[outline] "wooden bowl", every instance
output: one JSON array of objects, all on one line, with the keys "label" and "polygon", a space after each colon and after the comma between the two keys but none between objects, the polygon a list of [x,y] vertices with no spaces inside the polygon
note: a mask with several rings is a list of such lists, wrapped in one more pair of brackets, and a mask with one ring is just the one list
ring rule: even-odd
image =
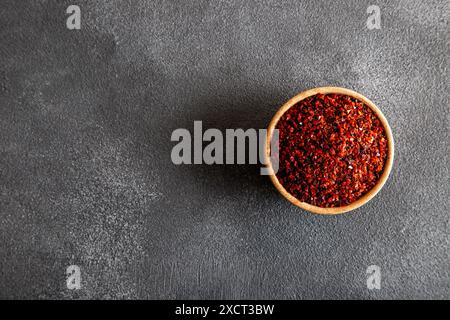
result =
[{"label": "wooden bowl", "polygon": [[[279,109],[270,122],[267,132],[267,139],[265,149],[265,156],[270,178],[278,191],[288,200],[293,204],[312,213],[331,215],[344,213],[355,209],[363,205],[373,198],[381,189],[387,180],[393,164],[394,148],[394,143],[391,129],[385,117],[378,107],[366,97],[358,93],[348,89],[337,87],[320,87],[305,91],[295,96],[288,101]],[[270,144],[273,133],[279,120],[286,111],[301,100],[320,93],[325,94],[332,93],[346,95],[356,98],[372,109],[382,123],[387,137],[387,157],[383,172],[375,186],[368,192],[356,201],[345,206],[329,208],[324,208],[312,205],[305,202],[302,202],[289,193],[281,184],[275,174],[272,166],[271,157],[271,148]]]}]

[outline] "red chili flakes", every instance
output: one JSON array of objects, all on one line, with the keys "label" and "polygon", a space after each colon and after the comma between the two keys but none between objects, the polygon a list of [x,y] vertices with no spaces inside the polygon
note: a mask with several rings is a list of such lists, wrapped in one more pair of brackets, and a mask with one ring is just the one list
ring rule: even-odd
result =
[{"label": "red chili flakes", "polygon": [[374,187],[381,175],[387,158],[387,140],[383,125],[374,112],[362,102],[350,96],[338,94],[317,94],[301,101],[285,112],[275,127],[279,130],[279,169],[276,175],[279,181],[288,192],[299,200],[320,207],[337,207],[347,205],[357,200]]}]

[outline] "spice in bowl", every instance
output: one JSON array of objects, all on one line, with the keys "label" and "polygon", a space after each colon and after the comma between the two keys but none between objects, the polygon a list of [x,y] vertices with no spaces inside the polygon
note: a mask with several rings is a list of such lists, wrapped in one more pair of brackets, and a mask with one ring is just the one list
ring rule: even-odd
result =
[{"label": "spice in bowl", "polygon": [[321,208],[331,208],[347,206],[361,198],[371,190],[378,182],[383,173],[388,157],[389,149],[388,138],[383,124],[375,112],[363,102],[353,96],[337,93],[319,93],[305,98],[288,108],[281,116],[276,124],[275,128],[279,130],[279,168],[276,174],[277,180],[288,193],[300,201]]}]

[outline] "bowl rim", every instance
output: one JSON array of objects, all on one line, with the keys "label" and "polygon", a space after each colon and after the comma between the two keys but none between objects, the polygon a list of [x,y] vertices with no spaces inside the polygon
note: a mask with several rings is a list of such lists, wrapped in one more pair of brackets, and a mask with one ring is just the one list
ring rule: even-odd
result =
[{"label": "bowl rim", "polygon": [[[386,182],[393,166],[394,150],[394,142],[392,132],[388,122],[381,110],[371,101],[361,94],[352,90],[340,87],[334,87],[328,86],[326,87],[318,87],[306,90],[296,95],[290,99],[280,107],[273,117],[268,127],[265,148],[265,161],[270,178],[276,189],[289,201],[296,206],[308,211],[316,214],[331,215],[339,214],[355,210],[368,202],[379,192]],[[355,98],[367,105],[375,113],[382,123],[386,134],[388,147],[386,163],[382,174],[375,186],[359,199],[345,206],[329,208],[318,207],[299,200],[289,193],[281,184],[275,174],[273,168],[270,155],[271,147],[271,139],[276,125],[284,113],[298,102],[308,97],[315,95],[320,93],[325,94],[334,93],[347,95]]]}]

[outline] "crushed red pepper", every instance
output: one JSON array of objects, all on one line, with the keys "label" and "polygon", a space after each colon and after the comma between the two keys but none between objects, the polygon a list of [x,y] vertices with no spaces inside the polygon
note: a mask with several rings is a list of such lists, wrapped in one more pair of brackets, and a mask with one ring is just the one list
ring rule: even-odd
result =
[{"label": "crushed red pepper", "polygon": [[362,102],[350,96],[338,94],[317,94],[301,101],[286,111],[275,126],[279,131],[279,169],[276,175],[279,181],[288,192],[299,200],[320,207],[337,207],[347,205],[357,200],[373,188],[382,174],[387,157],[387,140],[384,128],[380,120],[372,110]]}]

